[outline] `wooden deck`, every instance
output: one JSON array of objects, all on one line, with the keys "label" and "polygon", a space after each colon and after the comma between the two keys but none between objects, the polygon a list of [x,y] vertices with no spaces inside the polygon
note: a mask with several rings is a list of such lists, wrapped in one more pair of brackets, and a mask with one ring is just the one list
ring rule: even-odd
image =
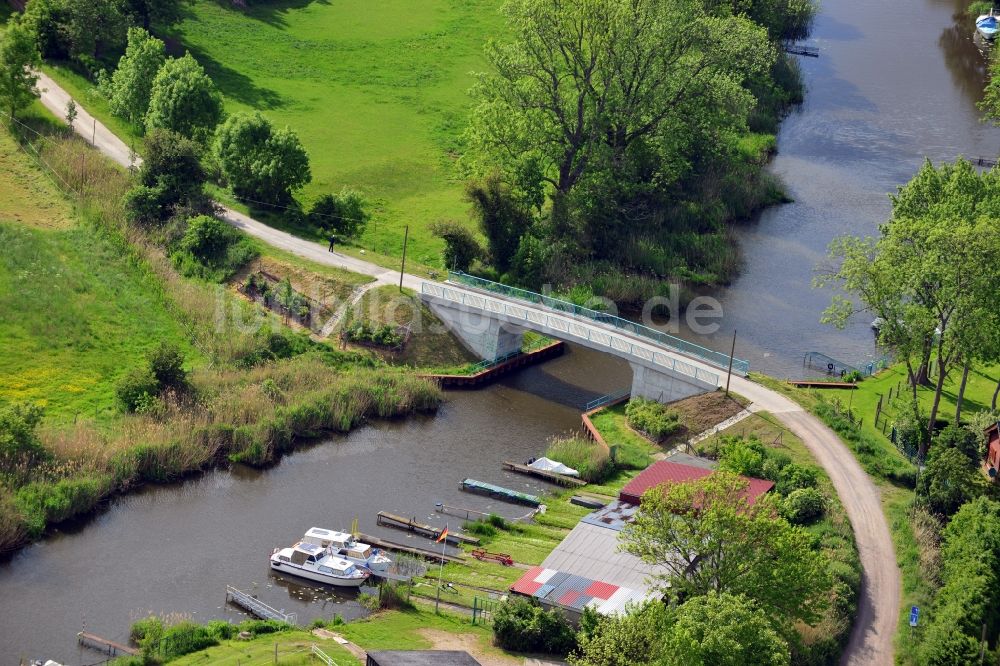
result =
[{"label": "wooden deck", "polygon": [[503,468],[512,471],[541,478],[560,485],[572,487],[579,487],[587,485],[586,482],[580,479],[549,471],[536,469],[530,466],[508,461],[502,463]]},{"label": "wooden deck", "polygon": [[441,552],[423,548],[401,544],[385,540],[375,536],[362,533],[359,533],[355,536],[361,541],[386,550],[405,553],[416,556],[436,561],[441,561],[442,559],[446,562],[461,564],[465,563],[464,557],[449,555]]},{"label": "wooden deck", "polygon": [[[379,511],[377,515],[377,525],[385,526],[409,531],[436,540],[440,537],[442,529],[407,518],[383,511]],[[473,545],[481,545],[478,538],[449,530],[445,540],[452,544],[463,543]]]},{"label": "wooden deck", "polygon": [[134,656],[139,654],[139,650],[101,637],[85,631],[82,631],[77,633],[78,642],[82,645],[105,652],[111,656],[115,656],[119,654],[130,655]]}]

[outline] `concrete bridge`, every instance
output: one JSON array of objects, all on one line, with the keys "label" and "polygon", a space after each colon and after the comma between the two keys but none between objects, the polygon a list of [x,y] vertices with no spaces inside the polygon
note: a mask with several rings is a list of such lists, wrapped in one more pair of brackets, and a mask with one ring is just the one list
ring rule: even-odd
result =
[{"label": "concrete bridge", "polygon": [[[462,274],[451,273],[448,283],[421,282],[421,298],[431,309],[468,348],[482,358],[490,360],[518,352],[521,348],[524,330],[529,330],[617,356],[629,362],[633,372],[631,395],[666,402],[714,390],[724,384],[730,357],[621,318],[555,299]],[[733,359],[733,373],[744,377],[749,369],[747,361]]]}]

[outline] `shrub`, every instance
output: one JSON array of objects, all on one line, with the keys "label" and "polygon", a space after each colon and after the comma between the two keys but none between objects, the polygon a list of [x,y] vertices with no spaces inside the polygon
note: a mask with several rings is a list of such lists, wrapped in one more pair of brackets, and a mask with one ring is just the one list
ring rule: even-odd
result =
[{"label": "shrub", "polygon": [[165,628],[162,619],[155,616],[151,615],[135,622],[131,625],[130,632],[130,640],[142,647],[157,643],[163,635]]},{"label": "shrub", "polygon": [[192,653],[218,644],[217,640],[209,632],[207,628],[189,621],[183,621],[167,629],[163,634],[157,654],[167,659]]},{"label": "shrub", "polygon": [[184,356],[176,345],[163,341],[154,351],[149,358],[150,371],[162,388],[171,388],[182,390],[187,388],[187,371],[183,368]]},{"label": "shrub", "polygon": [[561,612],[554,610],[546,611],[532,601],[518,597],[500,605],[495,614],[493,624],[493,631],[496,644],[503,649],[519,652],[541,652],[558,655],[566,655],[576,647],[576,637],[574,631]]},{"label": "shrub", "polygon": [[182,274],[218,281],[224,281],[245,264],[257,256],[258,252],[252,242],[238,231],[220,220],[204,215],[200,215],[190,219],[178,245],[177,251],[172,255],[175,265]]},{"label": "shrub", "polygon": [[564,464],[578,471],[581,479],[593,483],[602,481],[613,473],[614,465],[607,450],[591,440],[580,437],[567,437],[565,438],[554,438],[550,443],[546,453],[546,457]]},{"label": "shrub", "polygon": [[825,499],[817,488],[800,488],[791,492],[784,500],[782,504],[782,513],[790,523],[803,525],[814,522],[823,516],[825,509]]},{"label": "shrub", "polygon": [[445,244],[443,259],[446,268],[457,271],[468,271],[472,263],[484,256],[484,252],[472,232],[462,224],[452,221],[438,221],[431,225],[432,234],[444,240]]},{"label": "shrub", "polygon": [[776,481],[776,491],[782,495],[787,495],[796,490],[808,488],[816,488],[818,481],[818,470],[812,466],[795,463],[790,463],[783,468],[777,478],[765,475],[766,478]]},{"label": "shrub", "polygon": [[483,519],[482,519],[466,523],[464,530],[469,533],[479,536],[489,538],[495,537],[499,533],[496,527],[490,524]]},{"label": "shrub", "polygon": [[240,632],[247,632],[255,635],[262,635],[287,631],[294,628],[287,623],[275,620],[266,620],[248,619],[238,624],[236,629]]},{"label": "shrub", "polygon": [[218,640],[227,640],[233,637],[237,631],[237,627],[230,622],[225,620],[211,620],[206,625],[206,629],[209,635]]},{"label": "shrub", "polygon": [[366,203],[362,195],[354,190],[344,189],[338,194],[327,194],[322,196],[314,202],[307,216],[309,223],[316,228],[329,232],[333,232],[345,238],[353,238],[360,234],[371,217],[366,208]]},{"label": "shrub", "polygon": [[36,433],[36,429],[41,420],[43,413],[40,407],[25,403],[18,403],[0,408],[0,468],[16,465],[21,462],[30,462],[46,458],[48,454],[42,445]]},{"label": "shrub", "polygon": [[126,218],[130,223],[144,227],[148,227],[159,224],[164,220],[164,210],[161,203],[165,193],[159,188],[139,184],[133,187],[124,194],[123,202]]},{"label": "shrub", "polygon": [[746,438],[734,436],[723,437],[720,447],[719,469],[746,476],[760,478],[764,472],[764,464],[767,457],[767,450],[757,437]]},{"label": "shrub", "polygon": [[127,412],[135,412],[142,406],[148,403],[149,398],[154,398],[159,394],[160,386],[152,371],[147,367],[134,368],[119,380],[116,386],[116,397],[123,410]]},{"label": "shrub", "polygon": [[680,418],[677,412],[669,409],[664,405],[655,401],[642,398],[632,398],[626,406],[626,418],[629,425],[633,428],[645,434],[655,440],[661,440],[677,431],[680,426]]}]

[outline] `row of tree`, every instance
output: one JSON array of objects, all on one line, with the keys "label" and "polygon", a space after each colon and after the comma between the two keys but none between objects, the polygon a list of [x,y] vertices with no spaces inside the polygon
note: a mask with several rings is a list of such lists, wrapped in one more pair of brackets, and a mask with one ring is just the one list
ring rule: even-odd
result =
[{"label": "row of tree", "polygon": [[[927,161],[915,176],[892,197],[892,217],[880,227],[879,238],[846,236],[833,241],[829,253],[838,266],[816,279],[819,286],[836,285],[849,296],[836,295],[823,320],[842,328],[860,310],[877,316],[879,341],[906,364],[914,404],[920,384],[933,387],[933,398],[918,456],[923,461],[937,426],[943,388],[950,374],[961,372],[954,423],[961,420],[967,381],[972,368],[1000,362],[1000,282],[995,275],[1000,262],[1000,171],[978,172],[966,159],[936,167]],[[1000,382],[992,397],[992,408],[996,410]]]}]

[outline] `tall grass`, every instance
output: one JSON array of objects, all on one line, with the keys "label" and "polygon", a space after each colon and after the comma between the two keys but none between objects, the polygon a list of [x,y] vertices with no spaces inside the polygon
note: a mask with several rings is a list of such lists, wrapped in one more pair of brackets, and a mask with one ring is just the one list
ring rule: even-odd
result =
[{"label": "tall grass", "polygon": [[581,479],[593,483],[599,483],[611,475],[614,471],[614,467],[607,450],[592,440],[577,436],[552,438],[545,456],[577,470]]}]

